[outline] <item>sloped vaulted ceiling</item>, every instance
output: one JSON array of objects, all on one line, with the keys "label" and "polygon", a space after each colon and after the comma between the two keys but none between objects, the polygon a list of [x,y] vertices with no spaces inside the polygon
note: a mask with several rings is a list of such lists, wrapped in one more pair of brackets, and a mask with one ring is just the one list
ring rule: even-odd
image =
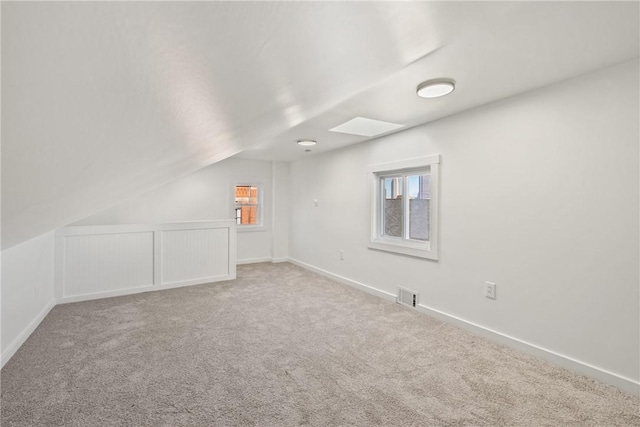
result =
[{"label": "sloped vaulted ceiling", "polygon": [[5,248],[96,212],[122,200],[230,156],[315,115],[353,93],[437,48],[439,41],[429,30],[429,4],[402,5],[344,2],[331,3],[247,2],[132,2],[2,3],[2,243]]},{"label": "sloped vaulted ceiling", "polygon": [[[2,247],[7,248],[100,211],[123,200],[243,151],[254,158],[292,159],[281,147],[304,131],[323,131],[362,112],[413,126],[487,102],[638,56],[638,4],[483,2],[462,3],[414,2],[174,2],[2,2]],[[435,109],[418,104],[413,92],[419,80],[442,74],[461,79],[468,89]],[[362,140],[332,135],[336,144],[356,143]]]}]

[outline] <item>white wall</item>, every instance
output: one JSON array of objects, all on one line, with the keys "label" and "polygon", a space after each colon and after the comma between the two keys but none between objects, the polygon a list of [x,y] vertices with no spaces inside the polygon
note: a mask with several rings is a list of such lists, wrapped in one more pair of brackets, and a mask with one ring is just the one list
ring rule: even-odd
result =
[{"label": "white wall", "polygon": [[[394,135],[291,163],[291,258],[394,295],[399,285],[419,291],[421,304],[549,350],[633,382],[639,379],[640,342],[639,271],[638,60],[482,107]],[[440,260],[436,262],[369,250],[370,183],[365,170],[371,164],[427,155],[441,153],[441,231]],[[483,281],[497,282],[497,300],[493,301],[483,297]],[[339,260],[339,249],[345,250],[345,261]]]},{"label": "white wall", "polygon": [[290,208],[290,166],[289,162],[273,162],[273,177],[273,227],[272,256],[274,261],[280,261],[288,259],[289,249]]},{"label": "white wall", "polygon": [[[120,204],[77,222],[72,225],[149,224],[171,222],[230,219],[234,217],[233,204],[233,186],[235,182],[258,182],[262,184],[263,192],[263,220],[264,226],[261,231],[239,231],[237,243],[237,262],[272,259],[273,213],[272,162],[231,158],[204,168],[192,174],[137,197],[132,198]],[[278,165],[278,179],[289,172],[284,165]],[[288,239],[285,233],[282,239]]]},{"label": "white wall", "polygon": [[8,249],[2,251],[2,265],[1,332],[2,366],[9,359],[28,337],[55,304],[54,295],[54,233],[51,232]]}]

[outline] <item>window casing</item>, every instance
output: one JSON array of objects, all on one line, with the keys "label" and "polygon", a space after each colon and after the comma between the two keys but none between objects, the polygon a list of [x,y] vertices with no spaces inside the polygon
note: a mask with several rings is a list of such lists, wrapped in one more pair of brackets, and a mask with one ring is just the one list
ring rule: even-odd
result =
[{"label": "window casing", "polygon": [[238,226],[238,230],[243,229],[257,229],[262,228],[263,223],[262,218],[263,218],[262,187],[259,183],[238,183],[233,186],[234,206],[234,217]]},{"label": "window casing", "polygon": [[383,164],[373,165],[369,168],[373,185],[372,196],[371,237],[369,248],[429,259],[438,260],[438,190],[440,155],[424,157]]}]

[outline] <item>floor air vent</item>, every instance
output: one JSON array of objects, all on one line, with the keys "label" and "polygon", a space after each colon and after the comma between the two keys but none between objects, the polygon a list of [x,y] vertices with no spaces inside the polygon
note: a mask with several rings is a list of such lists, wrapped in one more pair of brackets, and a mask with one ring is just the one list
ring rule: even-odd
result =
[{"label": "floor air vent", "polygon": [[398,290],[397,303],[408,306],[412,307],[416,307],[418,303],[418,293],[404,288],[399,287]]}]

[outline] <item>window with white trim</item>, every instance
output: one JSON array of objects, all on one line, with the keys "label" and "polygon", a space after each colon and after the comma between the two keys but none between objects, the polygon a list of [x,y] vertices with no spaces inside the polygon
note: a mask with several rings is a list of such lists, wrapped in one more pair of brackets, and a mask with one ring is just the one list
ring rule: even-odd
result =
[{"label": "window with white trim", "polygon": [[430,259],[438,260],[438,188],[440,155],[423,157],[396,162],[374,165],[369,168],[373,185],[371,235],[370,248]]},{"label": "window with white trim", "polygon": [[241,226],[258,227],[262,225],[262,194],[260,185],[255,183],[251,184],[237,184],[234,186],[235,214],[236,224]]}]

